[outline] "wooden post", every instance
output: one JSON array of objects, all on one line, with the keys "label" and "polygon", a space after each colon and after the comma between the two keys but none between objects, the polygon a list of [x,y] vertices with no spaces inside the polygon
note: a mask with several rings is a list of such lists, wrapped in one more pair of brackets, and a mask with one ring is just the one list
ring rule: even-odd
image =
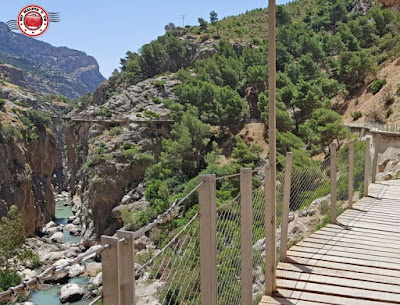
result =
[{"label": "wooden post", "polygon": [[374,183],[376,182],[376,178],[378,163],[377,165],[378,161],[379,149],[381,141],[381,135],[379,134],[378,133],[375,137],[374,142],[374,146],[375,150],[373,158],[372,167],[372,181],[370,182]]},{"label": "wooden post", "polygon": [[249,168],[242,168],[240,174],[240,212],[241,252],[241,305],[245,305],[252,304],[252,288],[253,278],[252,271],[253,267],[252,252],[252,244],[253,240],[252,231],[252,170]]},{"label": "wooden post", "polygon": [[288,244],[287,246],[288,238],[288,224],[290,199],[291,183],[292,163],[293,155],[290,151],[286,154],[285,177],[284,184],[283,205],[282,209],[281,232],[280,260],[282,262],[287,262],[287,252]]},{"label": "wooden post", "polygon": [[266,289],[266,295],[271,296],[276,289],[276,226],[276,207],[273,203],[272,197],[269,191],[272,185],[276,184],[271,179],[271,172],[272,170],[269,164],[267,163],[265,173],[265,226],[265,243],[266,265],[266,273],[265,277]]},{"label": "wooden post", "polygon": [[370,166],[371,164],[370,151],[371,139],[369,138],[367,138],[366,142],[365,161],[365,167],[364,186],[364,197],[368,197],[369,179]]},{"label": "wooden post", "polygon": [[134,239],[133,232],[129,232],[120,230],[116,232],[119,239],[125,239],[120,243],[119,252],[119,272],[120,294],[120,305],[135,305],[135,264],[134,243]]},{"label": "wooden post", "polygon": [[348,190],[348,208],[351,209],[353,208],[353,196],[354,176],[354,140],[351,140],[349,143],[349,157],[348,155],[349,161],[349,171]]},{"label": "wooden post", "polygon": [[120,296],[119,273],[118,263],[119,253],[119,242],[118,238],[111,237],[107,236],[101,236],[101,245],[110,245],[109,248],[104,250],[101,254],[102,261],[102,265],[103,299],[103,305],[120,305]]},{"label": "wooden post", "polygon": [[332,143],[330,146],[331,166],[331,180],[330,178],[331,186],[331,223],[334,224],[336,223],[337,206],[336,193],[337,176],[336,155],[336,143]]},{"label": "wooden post", "polygon": [[269,203],[268,214],[266,214],[266,219],[270,218],[266,225],[267,234],[265,244],[269,252],[266,258],[269,263],[266,267],[268,276],[266,280],[267,289],[266,290],[267,295],[271,295],[276,289],[276,280],[275,276],[276,272],[275,260],[276,252],[276,242],[275,238],[276,230],[276,0],[269,0],[268,9],[268,53],[269,97],[269,159],[270,165],[269,170],[269,175],[265,180],[270,180],[269,187],[264,190],[268,193]]},{"label": "wooden post", "polygon": [[217,263],[216,240],[216,179],[215,175],[204,175],[199,177],[199,182],[205,182],[198,188],[199,200],[200,230],[200,278],[201,300],[201,305],[217,305]]}]

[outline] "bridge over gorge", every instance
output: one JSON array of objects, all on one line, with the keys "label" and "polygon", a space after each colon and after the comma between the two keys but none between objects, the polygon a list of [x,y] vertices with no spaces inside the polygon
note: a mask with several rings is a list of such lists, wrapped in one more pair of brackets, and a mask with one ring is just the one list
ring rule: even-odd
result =
[{"label": "bridge over gorge", "polygon": [[[91,304],[101,299],[104,305],[125,305],[142,304],[146,301],[164,305],[235,305],[296,304],[303,305],[326,304],[400,304],[400,245],[400,221],[396,220],[400,208],[400,180],[377,181],[380,160],[377,154],[398,146],[398,142],[381,141],[379,134],[372,139],[349,140],[338,148],[334,142],[326,153],[312,152],[318,156],[299,162],[296,152],[287,154],[286,160],[279,162],[276,182],[277,202],[275,207],[268,192],[271,182],[269,165],[255,169],[243,169],[238,173],[221,177],[205,175],[199,177],[197,185],[148,225],[135,232],[120,231],[114,236],[103,236],[100,246],[60,265],[47,266],[38,276],[0,293],[0,301],[8,300],[15,302],[21,294],[28,294],[33,289],[41,289],[44,282],[53,279],[73,265],[101,256],[103,285],[102,292]],[[134,249],[135,240],[153,229],[181,216],[181,207],[189,201],[199,205],[199,210],[188,221],[169,233],[159,251]],[[230,181],[239,186],[240,193],[229,201],[223,198],[222,181]],[[253,184],[254,178],[264,178],[264,185]]]}]

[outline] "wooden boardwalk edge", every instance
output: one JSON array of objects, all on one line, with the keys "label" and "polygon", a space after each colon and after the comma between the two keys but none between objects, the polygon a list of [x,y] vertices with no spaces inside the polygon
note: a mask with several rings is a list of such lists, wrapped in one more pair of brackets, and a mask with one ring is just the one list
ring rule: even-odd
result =
[{"label": "wooden boardwalk edge", "polygon": [[394,180],[370,185],[370,197],[365,197],[353,205],[354,209],[346,211],[338,217],[337,224],[330,224],[310,236],[291,248],[287,253],[288,263],[278,263],[277,272],[277,291],[273,297],[264,296],[259,305],[313,305],[320,304],[343,305],[369,305],[400,304],[400,216],[400,180]]}]

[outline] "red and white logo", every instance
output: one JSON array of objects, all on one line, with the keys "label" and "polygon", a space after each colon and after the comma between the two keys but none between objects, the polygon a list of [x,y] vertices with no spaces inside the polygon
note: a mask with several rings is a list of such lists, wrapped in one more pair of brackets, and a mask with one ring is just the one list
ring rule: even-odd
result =
[{"label": "red and white logo", "polygon": [[60,22],[59,13],[48,13],[41,7],[37,5],[29,5],[22,9],[18,15],[17,20],[10,20],[7,24],[9,30],[20,30],[24,34],[31,37],[36,37],[41,35],[45,33],[48,28],[50,22]]},{"label": "red and white logo", "polygon": [[22,33],[28,36],[33,37],[39,36],[43,34],[47,29],[49,25],[49,16],[45,10],[39,6],[34,5],[30,5],[22,9],[17,18],[18,26]]}]

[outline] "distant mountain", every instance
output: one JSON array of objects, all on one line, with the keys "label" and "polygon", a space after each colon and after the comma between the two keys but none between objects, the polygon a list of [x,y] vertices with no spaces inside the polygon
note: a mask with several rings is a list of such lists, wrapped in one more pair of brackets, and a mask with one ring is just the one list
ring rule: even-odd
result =
[{"label": "distant mountain", "polygon": [[0,62],[13,65],[19,68],[23,71],[29,85],[29,89],[39,92],[60,94],[72,98],[78,97],[88,92],[93,92],[105,79],[99,71],[99,67],[95,58],[81,51],[70,49],[66,47],[55,47],[47,43],[30,38],[18,33],[9,32],[5,24],[0,21]]}]

